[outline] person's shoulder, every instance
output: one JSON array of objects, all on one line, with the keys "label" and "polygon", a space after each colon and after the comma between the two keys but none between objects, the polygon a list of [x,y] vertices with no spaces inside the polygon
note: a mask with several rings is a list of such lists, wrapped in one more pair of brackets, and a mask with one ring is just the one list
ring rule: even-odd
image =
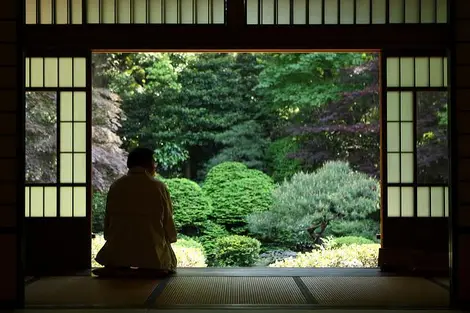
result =
[{"label": "person's shoulder", "polygon": [[166,189],[166,186],[162,181],[155,177],[151,177],[152,182],[160,189]]},{"label": "person's shoulder", "polygon": [[126,177],[126,175],[124,175],[120,177],[115,180],[114,181],[110,186],[110,190],[121,184],[125,179]]}]

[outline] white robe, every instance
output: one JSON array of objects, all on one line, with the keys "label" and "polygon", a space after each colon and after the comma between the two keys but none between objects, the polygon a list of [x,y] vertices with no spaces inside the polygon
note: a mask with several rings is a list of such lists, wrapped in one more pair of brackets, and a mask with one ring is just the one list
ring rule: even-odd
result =
[{"label": "white robe", "polygon": [[95,258],[98,263],[105,266],[120,267],[135,267],[149,269],[175,270],[177,261],[170,244],[176,242],[177,235],[173,219],[173,210],[171,200],[166,186],[161,182],[148,175],[143,168],[131,169],[128,174],[115,181],[110,188],[107,198],[104,232],[105,244]]}]

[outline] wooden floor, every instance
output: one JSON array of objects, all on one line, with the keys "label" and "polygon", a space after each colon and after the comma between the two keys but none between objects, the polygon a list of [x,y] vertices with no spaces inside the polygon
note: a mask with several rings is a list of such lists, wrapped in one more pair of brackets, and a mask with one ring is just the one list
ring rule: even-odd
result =
[{"label": "wooden floor", "polygon": [[391,275],[385,275],[374,269],[282,269],[260,268],[238,269],[225,269],[215,268],[195,269],[179,269],[178,274],[162,280],[134,280],[98,279],[85,272],[75,276],[59,277],[47,277],[30,280],[26,288],[26,308],[96,308],[191,309],[262,308],[279,309],[286,308],[309,309],[335,308],[380,309],[446,309],[449,304],[448,280],[444,278],[403,277]]}]

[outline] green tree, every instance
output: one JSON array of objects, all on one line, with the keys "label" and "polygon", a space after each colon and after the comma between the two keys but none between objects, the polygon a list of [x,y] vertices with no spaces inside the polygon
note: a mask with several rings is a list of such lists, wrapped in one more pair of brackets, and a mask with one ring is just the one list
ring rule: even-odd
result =
[{"label": "green tree", "polygon": [[159,169],[165,176],[174,176],[174,173],[179,171],[182,163],[188,158],[188,153],[185,147],[175,140],[174,132],[178,131],[178,121],[170,110],[171,106],[178,105],[173,99],[173,94],[179,92],[180,87],[177,82],[177,76],[188,57],[183,54],[157,53],[121,53],[117,54],[99,54],[94,57],[95,81],[118,93],[123,99],[122,108],[127,114],[119,133],[123,141],[123,147],[128,151],[138,146],[144,146],[155,150]]},{"label": "green tree", "polygon": [[118,92],[123,98],[123,108],[127,116],[120,133],[127,150],[140,145],[156,150],[157,160],[165,174],[175,175],[185,164],[184,175],[189,178],[203,177],[207,168],[224,161],[242,161],[255,168],[263,169],[266,122],[256,100],[253,89],[257,85],[260,69],[256,56],[252,54],[217,53],[205,54],[162,53],[164,54],[117,54],[101,55],[94,66],[101,71],[97,79],[114,91]]},{"label": "green tree", "polygon": [[273,192],[273,208],[264,212],[255,212],[247,218],[249,231],[265,242],[283,243],[295,248],[304,247],[311,247],[319,242],[330,222],[340,219],[349,221],[370,219],[372,214],[379,210],[379,183],[365,174],[351,170],[348,164],[343,162],[327,162],[324,166],[314,173],[296,173],[290,181],[286,181]]},{"label": "green tree", "polygon": [[[176,141],[181,142],[188,148],[191,161],[187,163],[186,174],[194,178],[198,173],[198,168],[202,167],[211,159],[210,164],[217,164],[224,161],[240,161],[259,166],[262,159],[262,152],[254,151],[254,147],[260,145],[262,150],[263,142],[259,140],[259,132],[263,133],[263,128],[255,122],[259,116],[258,108],[254,104],[251,89],[255,86],[256,80],[253,72],[256,59],[250,56],[234,54],[211,53],[213,54],[198,54],[196,58],[189,61],[187,65],[179,74],[179,82],[183,87],[177,97],[177,102],[181,105],[173,107],[173,115],[180,118],[178,133],[175,137]],[[199,177],[205,174],[200,172]],[[257,131],[256,137],[253,131]],[[235,135],[239,137],[230,138]]]},{"label": "green tree", "polygon": [[301,162],[297,159],[291,157],[292,154],[298,151],[299,147],[299,143],[295,137],[285,137],[276,140],[270,144],[267,151],[268,169],[271,175],[275,182],[282,182],[286,179],[290,179],[293,175],[301,170]]},{"label": "green tree", "polygon": [[270,101],[272,106],[283,116],[291,119],[302,114],[304,108],[311,108],[324,106],[328,102],[336,100],[340,97],[340,93],[345,91],[345,86],[341,85],[337,79],[341,70],[349,66],[361,64],[366,56],[358,53],[275,53],[271,54],[264,54],[262,59],[264,66],[263,70],[259,76],[259,83],[256,88],[260,94]]},{"label": "green tree", "polygon": [[378,178],[379,170],[379,133],[378,56],[374,54],[348,53],[310,53],[308,54],[282,54],[266,55],[263,59],[265,63],[264,69],[261,73],[257,90],[264,100],[284,118],[284,122],[277,125],[277,133],[274,138],[295,137],[299,145],[295,152],[288,157],[301,161],[304,170],[315,170],[326,161],[340,159],[347,160],[354,169],[358,169]]},{"label": "green tree", "polygon": [[224,146],[218,153],[218,154],[209,160],[206,165],[206,170],[222,163],[230,161],[245,163],[248,167],[261,170],[265,168],[265,148],[267,145],[267,139],[262,135],[264,131],[262,125],[253,120],[248,120],[248,121],[235,125],[230,129],[224,132],[215,135],[215,141]]}]

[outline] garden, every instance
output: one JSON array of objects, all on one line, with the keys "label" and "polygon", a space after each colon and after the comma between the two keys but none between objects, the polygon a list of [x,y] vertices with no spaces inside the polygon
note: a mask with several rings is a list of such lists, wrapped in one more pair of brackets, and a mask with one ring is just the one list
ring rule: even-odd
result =
[{"label": "garden", "polygon": [[[272,178],[261,171],[248,168],[245,164],[237,162],[224,162],[210,169],[201,187],[195,182],[185,178],[159,178],[167,185],[174,205],[174,218],[179,234],[178,242],[174,245],[179,267],[234,266],[238,267],[261,266],[284,267],[376,267],[379,244],[374,240],[378,231],[379,189],[377,181],[362,173],[353,171],[346,162],[328,162],[314,173],[299,172],[280,184],[275,184]],[[104,212],[104,198],[102,194],[95,194],[93,226],[98,233],[102,231]],[[104,242],[102,236],[94,238],[94,256]],[[318,220],[320,225],[314,225]]]},{"label": "garden", "polygon": [[[107,190],[113,181],[126,173],[126,154],[139,145],[154,150],[160,179],[167,185],[174,205],[174,217],[180,237],[174,247],[180,267],[246,267],[259,266],[282,267],[376,267],[379,247],[377,235],[380,231],[380,167],[379,56],[375,53],[101,53],[93,55],[92,108],[92,172],[93,202],[92,207],[93,257],[104,243],[102,235]],[[57,179],[57,95],[49,92],[27,92],[26,100],[26,183],[54,183]],[[429,182],[441,181],[447,172],[446,135],[446,103],[442,94],[435,93],[419,99],[418,143],[417,151],[419,179]]]}]

